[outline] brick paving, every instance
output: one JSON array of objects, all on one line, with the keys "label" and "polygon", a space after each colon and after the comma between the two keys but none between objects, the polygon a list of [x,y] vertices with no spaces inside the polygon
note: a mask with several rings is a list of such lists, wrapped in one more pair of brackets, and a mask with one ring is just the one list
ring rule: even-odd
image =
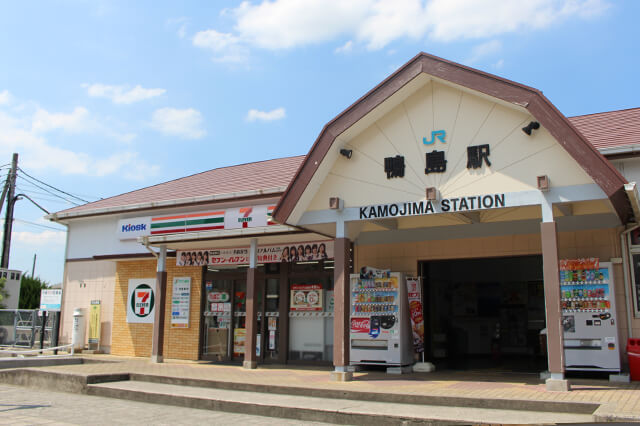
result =
[{"label": "brick paving", "polygon": [[379,372],[355,372],[353,381],[343,383],[330,381],[330,367],[264,366],[254,370],[247,370],[237,366],[217,365],[208,363],[167,360],[164,364],[153,364],[145,358],[134,358],[94,355],[86,358],[107,361],[55,367],[43,367],[39,369],[82,375],[106,373],[135,373],[208,380],[325,389],[388,393],[412,395],[507,399],[512,400],[563,401],[606,404],[606,412],[613,413],[623,418],[640,420],[640,382],[624,383],[615,383],[604,380],[571,379],[572,392],[546,392],[544,382],[532,374],[500,373],[491,371],[415,373],[398,376]]}]

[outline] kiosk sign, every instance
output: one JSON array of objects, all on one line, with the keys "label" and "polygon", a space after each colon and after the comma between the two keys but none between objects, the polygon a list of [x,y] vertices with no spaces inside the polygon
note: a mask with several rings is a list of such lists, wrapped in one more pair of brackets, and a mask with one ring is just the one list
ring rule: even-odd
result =
[{"label": "kiosk sign", "polygon": [[155,290],[156,284],[155,279],[129,279],[127,311],[127,323],[153,323],[154,319],[155,297]]}]

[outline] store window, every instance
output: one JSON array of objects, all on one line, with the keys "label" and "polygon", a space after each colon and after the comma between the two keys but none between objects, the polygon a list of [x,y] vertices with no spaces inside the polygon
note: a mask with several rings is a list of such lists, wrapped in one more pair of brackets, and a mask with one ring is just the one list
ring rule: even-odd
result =
[{"label": "store window", "polygon": [[633,282],[634,316],[640,319],[640,229],[633,230],[629,237],[630,246],[631,270],[632,270]]},{"label": "store window", "polygon": [[334,303],[333,280],[333,261],[320,262],[300,262],[293,266],[289,281],[289,361],[310,362],[331,362],[333,358],[333,307]]}]

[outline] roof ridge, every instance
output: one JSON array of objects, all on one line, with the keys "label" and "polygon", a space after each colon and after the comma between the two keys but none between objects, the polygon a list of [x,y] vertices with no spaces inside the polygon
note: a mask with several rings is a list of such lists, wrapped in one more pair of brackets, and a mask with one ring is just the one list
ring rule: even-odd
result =
[{"label": "roof ridge", "polygon": [[569,117],[567,117],[571,119],[575,118],[586,117],[595,115],[608,114],[608,113],[621,112],[635,110],[640,110],[640,107],[630,107],[632,108],[627,108],[616,110],[605,111],[593,113],[578,115]]}]

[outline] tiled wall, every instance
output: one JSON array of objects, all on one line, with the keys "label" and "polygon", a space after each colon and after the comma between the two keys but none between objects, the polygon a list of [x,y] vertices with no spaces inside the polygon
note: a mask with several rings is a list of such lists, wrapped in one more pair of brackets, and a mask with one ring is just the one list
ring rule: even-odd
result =
[{"label": "tiled wall", "polygon": [[[355,245],[355,267],[369,266],[388,269],[414,276],[418,274],[418,262],[432,260],[512,256],[541,254],[541,239],[539,234],[525,234],[494,237],[401,243],[361,246]],[[619,229],[600,229],[596,230],[569,232],[559,232],[558,237],[559,258],[599,257],[602,262],[621,257]],[[622,353],[626,345],[627,329],[626,310],[622,264],[614,264],[617,322]],[[632,323],[634,336],[640,336],[640,319],[634,319]]]},{"label": "tiled wall", "polygon": [[[167,262],[167,285],[165,310],[164,358],[198,360],[202,271],[202,267],[175,267],[175,260],[170,258]],[[153,324],[129,324],[126,320],[126,308],[129,279],[138,278],[156,278],[156,260],[152,260],[119,261],[116,268],[112,354],[119,355],[148,357],[151,353],[151,344]],[[191,298],[189,328],[171,328],[171,301],[173,277],[191,277]]]},{"label": "tiled wall", "polygon": [[90,301],[95,300],[101,300],[101,338],[100,343],[101,349],[108,353],[110,349],[112,337],[113,304],[114,292],[116,263],[112,261],[84,261],[80,262],[67,262],[65,266],[65,280],[64,280],[62,309],[63,315],[60,327],[59,344],[71,344],[73,321],[73,312],[75,308],[84,308],[87,334],[84,341],[87,342]]}]

